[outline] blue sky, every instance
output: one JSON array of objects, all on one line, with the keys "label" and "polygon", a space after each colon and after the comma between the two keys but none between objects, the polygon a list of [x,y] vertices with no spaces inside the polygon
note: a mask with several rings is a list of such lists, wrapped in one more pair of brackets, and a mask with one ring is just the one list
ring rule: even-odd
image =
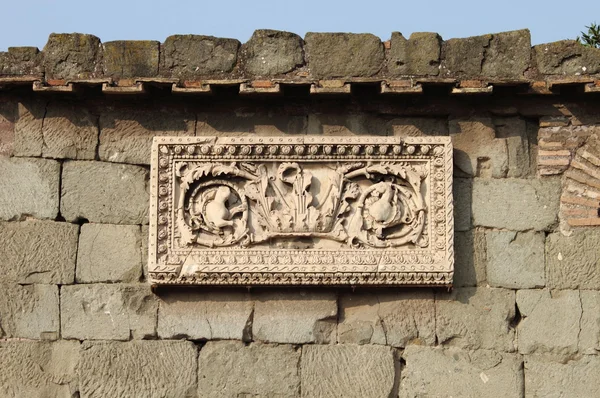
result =
[{"label": "blue sky", "polygon": [[80,0],[0,0],[0,51],[4,51],[10,46],[36,46],[42,48],[51,32],[69,33],[74,32],[91,33],[100,37],[102,41],[148,39],[163,41],[170,34],[192,33],[236,38],[243,42],[247,40],[255,29],[267,28],[291,31],[303,36],[307,31],[372,33],[387,41],[392,31],[400,31],[407,37],[415,31],[436,31],[445,39],[526,28],[531,30],[533,44],[537,44],[576,37],[585,26],[595,21],[600,22],[600,0],[579,0],[575,3],[552,0],[464,0],[435,1],[431,0],[391,1],[365,0],[328,1],[324,0],[266,0],[260,1],[242,0],[180,1],[102,0],[98,1]]}]

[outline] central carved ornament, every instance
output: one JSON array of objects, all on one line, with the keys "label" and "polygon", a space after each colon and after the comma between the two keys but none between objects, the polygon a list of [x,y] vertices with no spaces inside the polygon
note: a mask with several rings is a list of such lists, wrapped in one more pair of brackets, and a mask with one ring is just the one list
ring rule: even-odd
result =
[{"label": "central carved ornament", "polygon": [[380,138],[368,137],[224,137],[156,137],[152,149],[151,214],[149,273],[151,282],[161,284],[235,284],[420,285],[451,285],[453,272],[452,151],[449,137]]}]

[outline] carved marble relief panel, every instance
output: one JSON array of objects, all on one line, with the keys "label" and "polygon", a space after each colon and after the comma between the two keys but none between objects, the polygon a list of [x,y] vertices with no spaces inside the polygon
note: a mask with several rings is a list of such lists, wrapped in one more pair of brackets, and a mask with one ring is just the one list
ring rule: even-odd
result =
[{"label": "carved marble relief panel", "polygon": [[150,282],[158,284],[304,285],[451,285],[453,273],[452,149],[449,137],[308,137],[155,137],[152,152],[149,260],[148,269]]}]

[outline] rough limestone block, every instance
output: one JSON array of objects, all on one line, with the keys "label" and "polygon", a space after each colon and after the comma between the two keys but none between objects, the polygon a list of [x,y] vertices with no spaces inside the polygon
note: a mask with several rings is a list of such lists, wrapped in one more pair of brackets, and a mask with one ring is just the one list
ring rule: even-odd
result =
[{"label": "rough limestone block", "polygon": [[221,75],[232,71],[237,61],[237,52],[240,45],[239,41],[234,39],[218,38],[210,36],[194,35],[174,35],[167,38],[161,47],[161,58],[162,58],[160,74],[164,76],[168,76],[177,77],[185,79],[192,79],[202,76]]},{"label": "rough limestone block", "polygon": [[[403,117],[401,118],[395,118],[389,121],[387,130],[389,135],[402,137],[425,136],[446,136],[449,134],[448,127],[448,120],[445,118],[421,117]],[[377,132],[371,131],[372,134]]]},{"label": "rough limestone block", "polygon": [[0,345],[0,393],[1,397],[38,397],[71,398],[77,395],[78,383],[76,372],[79,357],[80,343],[76,342],[61,341],[53,342],[3,341]]},{"label": "rough limestone block", "polygon": [[0,103],[0,156],[12,156],[14,149],[14,138],[15,122],[17,114],[17,104],[8,102]]},{"label": "rough limestone block", "polygon": [[74,282],[76,252],[79,226],[67,223],[48,221],[26,221],[24,222],[0,222],[0,262],[0,282],[28,284],[34,283],[57,284],[69,284]]},{"label": "rough limestone block", "polygon": [[156,330],[158,301],[147,285],[105,284],[94,284],[90,285],[82,285],[62,286],[61,291],[61,325],[62,337],[68,339],[118,340],[141,339],[156,336]]},{"label": "rough limestone block", "polygon": [[197,380],[197,349],[191,342],[179,341],[132,341],[130,342],[101,342],[93,343],[87,342],[82,345],[80,362],[77,371],[81,396],[89,398],[112,397],[136,397],[159,398],[165,397],[180,398],[196,396]]},{"label": "rough limestone block", "polygon": [[37,47],[8,47],[8,52],[0,52],[0,76],[12,76],[35,75],[42,75],[41,62],[42,55]]},{"label": "rough limestone block", "polygon": [[394,357],[391,348],[381,346],[365,345],[361,346],[357,345],[306,345],[302,347],[301,368],[301,396],[306,398],[329,397],[361,398],[365,397],[376,398],[389,398],[394,387],[395,368]]},{"label": "rough limestone block", "polygon": [[540,73],[548,75],[570,75],[595,74],[600,72],[600,49],[596,49],[583,46],[575,40],[564,40],[551,43],[537,45],[533,47],[536,56],[538,69]]},{"label": "rough limestone block", "polygon": [[580,295],[582,310],[582,316],[580,322],[579,347],[579,352],[585,354],[596,355],[600,350],[600,311],[597,310],[600,308],[600,292],[596,291],[581,290],[579,293]]},{"label": "rough limestone block", "polygon": [[149,41],[140,40],[138,41],[115,41],[103,43],[103,67],[104,75],[119,78],[144,77],[153,77],[158,74],[159,62],[159,53],[160,43],[157,41]]},{"label": "rough limestone block", "polygon": [[140,226],[132,225],[92,224],[88,223],[81,226],[77,257],[76,280],[79,283],[104,282],[138,282],[142,274],[141,252],[141,233]]},{"label": "rough limestone block", "polygon": [[93,162],[74,161],[64,163],[62,171],[61,202],[61,215],[69,221],[76,221],[83,218],[91,222],[122,224],[141,224],[146,222],[148,212],[149,198],[146,188],[146,184],[148,172],[145,168],[131,165],[123,165],[93,161]]},{"label": "rough limestone block", "polygon": [[71,34],[63,34],[51,33],[43,51],[43,63],[45,70],[46,79],[83,79],[101,76],[101,63],[98,62],[101,56],[101,44],[99,38],[92,35],[75,33]]},{"label": "rough limestone block", "polygon": [[401,33],[397,32],[392,32],[390,43],[390,47],[388,63],[388,71],[390,76],[397,77],[408,75],[415,76],[437,76],[439,73],[440,56],[442,39],[437,33],[423,32],[416,32],[412,33],[409,39],[405,39]]},{"label": "rough limestone block", "polygon": [[507,146],[505,140],[500,138],[496,138],[496,132],[491,118],[481,117],[475,118],[463,119],[451,119],[449,123],[449,129],[454,149],[454,167],[466,176],[473,176],[490,178],[491,177],[495,178],[506,177],[509,169],[509,162]]},{"label": "rough limestone block", "polygon": [[388,123],[384,119],[366,114],[354,114],[334,113],[314,114],[310,113],[308,117],[306,130],[308,135],[341,136],[366,135],[386,135],[394,130],[394,126]]},{"label": "rough limestone block", "polygon": [[208,340],[223,339],[248,340],[250,336],[251,320],[253,308],[253,303],[247,293],[227,292],[206,292],[193,289],[179,288],[178,291],[169,291],[160,297],[158,317],[158,337],[163,338],[186,338],[194,340]]},{"label": "rough limestone block", "polygon": [[473,180],[464,178],[454,178],[453,183],[454,214],[454,227],[455,231],[469,231],[472,227],[471,214],[472,202]]},{"label": "rough limestone block", "polygon": [[436,333],[439,344],[472,350],[483,349],[491,349],[508,352],[514,351],[514,339],[515,333],[510,324],[515,315],[515,292],[510,290],[490,288],[458,288],[449,293],[439,293],[436,297]]},{"label": "rough limestone block", "polygon": [[47,103],[40,101],[30,101],[32,102],[18,103],[17,116],[14,127],[14,156],[27,156],[38,157],[42,155],[42,148],[44,144],[42,131],[43,127],[44,116],[46,112]]},{"label": "rough limestone block", "polygon": [[59,304],[58,287],[54,285],[46,285],[38,284],[32,285],[0,284],[0,328],[0,337],[6,338],[55,339],[59,338]]},{"label": "rough limestone block", "polygon": [[0,220],[18,220],[30,216],[41,219],[54,219],[58,216],[59,194],[60,164],[56,161],[52,160],[29,158],[16,158],[0,157]]},{"label": "rough limestone block", "polygon": [[556,224],[559,206],[559,200],[561,187],[559,178],[529,179],[483,179],[475,178],[473,186],[473,202],[472,209],[474,226],[497,228],[521,231],[533,229],[537,231],[549,230]]},{"label": "rough limestone block", "polygon": [[535,175],[535,165],[532,165],[532,156],[530,156],[530,146],[528,134],[528,125],[526,120],[520,117],[498,117],[493,119],[493,121],[496,133],[496,137],[505,141],[507,149],[508,159],[508,168],[507,177],[524,177],[530,175]]},{"label": "rough limestone block", "polygon": [[395,347],[404,347],[409,344],[420,344],[431,345],[435,344],[435,312],[433,291],[412,290],[407,292],[395,293],[384,292],[371,294],[365,293],[357,293],[340,296],[340,318],[338,326],[338,343],[353,344],[374,344],[387,345]]},{"label": "rough limestone block", "polygon": [[409,346],[402,355],[407,365],[402,369],[399,391],[399,398],[420,397],[468,397],[472,398],[487,397],[520,397],[523,390],[523,376],[522,361],[518,355],[497,352],[492,350],[467,351],[454,348],[447,349],[415,346]]},{"label": "rough limestone block", "polygon": [[600,245],[600,229],[577,229],[569,236],[565,236],[558,232],[548,235],[546,242],[546,257],[548,284],[549,288],[566,289],[600,289],[600,253],[598,249]]},{"label": "rough limestone block", "polygon": [[547,353],[567,355],[577,352],[578,348],[578,336],[580,332],[580,321],[582,314],[582,306],[579,292],[571,290],[555,291],[551,292],[547,290],[518,290],[516,298],[518,308],[523,318],[517,328],[519,352],[523,354],[540,353]]},{"label": "rough limestone block", "polygon": [[103,161],[130,163],[148,165],[150,161],[152,140],[154,136],[193,136],[195,132],[195,116],[191,113],[166,107],[155,108],[129,109],[120,108],[116,110],[108,110],[100,115],[100,133],[99,156]]},{"label": "rough limestone block", "polygon": [[483,61],[481,67],[481,74],[486,77],[507,78],[523,78],[526,71],[530,68],[531,60],[531,37],[528,29],[518,30],[498,33],[494,33],[488,48],[485,49]]},{"label": "rough limestone block", "polygon": [[485,233],[482,231],[472,230],[467,232],[456,232],[454,238],[455,268],[453,286],[458,287],[475,286],[483,284],[486,280],[486,263],[487,261]]},{"label": "rough limestone block", "polygon": [[487,281],[491,286],[515,289],[523,289],[541,287],[545,285],[544,243],[545,239],[544,233],[531,231],[525,232],[499,231],[491,231],[486,233],[487,261]]},{"label": "rough limestone block", "polygon": [[305,49],[311,76],[318,78],[353,77],[367,77],[375,75],[381,69],[384,59],[384,49],[380,39],[372,34],[330,33],[309,33],[305,37]]},{"label": "rough limestone block", "polygon": [[484,60],[486,51],[494,36],[488,33],[487,35],[464,38],[458,38],[446,40],[443,44],[443,58],[444,75],[463,77],[476,77],[481,75],[481,66]]},{"label": "rough limestone block", "polygon": [[299,369],[300,351],[288,345],[270,345],[255,343],[248,346],[241,342],[223,341],[209,341],[200,351],[198,362],[198,396],[203,397],[225,398],[232,397],[299,397],[300,385]]},{"label": "rough limestone block", "polygon": [[245,71],[254,76],[273,76],[286,73],[291,71],[304,63],[302,46],[303,42],[301,37],[293,33],[274,30],[256,30],[248,42],[243,45],[241,49],[241,54]]},{"label": "rough limestone block", "polygon": [[270,114],[259,112],[245,112],[241,113],[229,112],[203,112],[197,113],[197,119],[196,136],[217,136],[224,134],[231,136],[242,136],[246,135],[263,136],[294,134],[306,134],[308,116],[288,115],[276,111]]},{"label": "rough limestone block", "polygon": [[600,396],[600,379],[598,375],[600,372],[600,357],[586,355],[578,357],[565,363],[556,361],[545,356],[532,355],[525,358],[525,397],[549,397],[572,398],[595,397]]},{"label": "rough limestone block", "polygon": [[256,301],[253,322],[253,339],[268,342],[301,344],[306,343],[329,343],[335,341],[335,335],[337,311],[337,301],[334,293],[324,293],[302,292],[298,293],[286,292],[267,292],[255,295]]}]

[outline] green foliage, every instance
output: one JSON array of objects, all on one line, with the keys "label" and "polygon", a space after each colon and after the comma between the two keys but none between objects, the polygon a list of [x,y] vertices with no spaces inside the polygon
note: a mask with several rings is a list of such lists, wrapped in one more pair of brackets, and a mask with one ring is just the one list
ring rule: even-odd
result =
[{"label": "green foliage", "polygon": [[587,47],[600,48],[600,25],[593,22],[590,26],[586,26],[588,32],[581,32],[581,37],[578,36],[577,39],[580,43]]}]

